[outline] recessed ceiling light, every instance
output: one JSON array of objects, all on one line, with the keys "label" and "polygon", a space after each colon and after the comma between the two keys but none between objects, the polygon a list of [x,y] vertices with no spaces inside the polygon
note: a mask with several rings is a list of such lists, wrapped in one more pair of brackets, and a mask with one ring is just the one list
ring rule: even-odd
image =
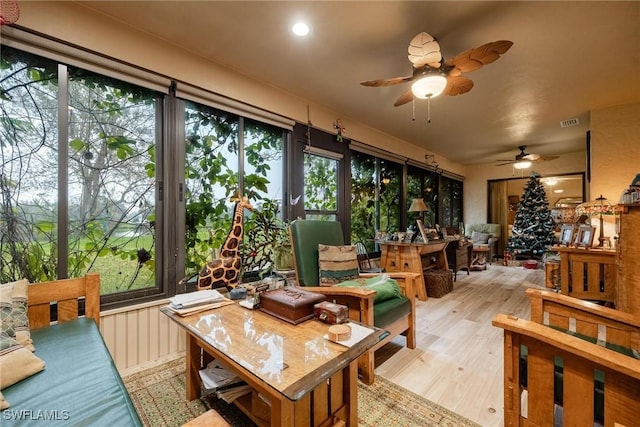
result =
[{"label": "recessed ceiling light", "polygon": [[305,36],[309,34],[310,30],[310,29],[309,25],[303,22],[297,22],[291,27],[291,31],[296,35],[299,36]]},{"label": "recessed ceiling light", "polygon": [[556,189],[555,188],[554,193],[558,194],[563,193],[564,190],[562,189]]}]

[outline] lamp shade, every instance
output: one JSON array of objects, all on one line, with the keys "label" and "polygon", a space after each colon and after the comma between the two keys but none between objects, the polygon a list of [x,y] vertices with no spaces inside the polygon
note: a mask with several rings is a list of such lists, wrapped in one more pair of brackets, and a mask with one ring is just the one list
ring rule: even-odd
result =
[{"label": "lamp shade", "polygon": [[443,75],[428,75],[415,81],[411,87],[412,92],[415,97],[420,99],[424,99],[436,97],[443,92],[447,84],[447,80]]},{"label": "lamp shade", "polygon": [[579,204],[576,208],[575,214],[578,216],[585,215],[589,217],[599,215],[610,215],[614,214],[614,209],[612,203],[602,195],[594,200]]},{"label": "lamp shade", "polygon": [[411,206],[410,204],[409,212],[422,212],[429,211],[429,209],[422,198],[414,198],[412,201]]}]

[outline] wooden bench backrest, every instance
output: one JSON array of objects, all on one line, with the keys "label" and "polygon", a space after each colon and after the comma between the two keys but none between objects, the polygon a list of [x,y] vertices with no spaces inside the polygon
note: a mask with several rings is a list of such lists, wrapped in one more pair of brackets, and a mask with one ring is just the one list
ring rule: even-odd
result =
[{"label": "wooden bench backrest", "polygon": [[571,330],[577,333],[623,347],[640,350],[640,318],[631,314],[553,292],[536,289],[527,289],[526,294],[530,299],[531,309],[531,321],[538,323],[553,326],[566,330]]},{"label": "wooden bench backrest", "polygon": [[78,307],[79,300],[84,299],[85,303],[85,316],[94,319],[99,326],[100,314],[100,277],[98,273],[88,273],[85,277],[59,280],[39,283],[30,285],[28,289],[28,315],[31,328],[39,328],[51,325],[51,302],[57,302],[57,322],[63,322],[78,318],[79,314]]},{"label": "wooden bench backrest", "polygon": [[[605,425],[612,426],[616,423],[627,426],[636,425],[640,407],[640,360],[635,359],[537,323],[499,313],[493,320],[493,325],[504,329],[504,426],[543,426],[554,425],[554,372],[557,356],[563,360],[563,417],[564,425],[574,426],[593,425],[594,403],[594,371],[604,372],[605,382],[604,415]],[[521,415],[521,381],[520,374],[521,346],[527,346],[527,417]]]}]

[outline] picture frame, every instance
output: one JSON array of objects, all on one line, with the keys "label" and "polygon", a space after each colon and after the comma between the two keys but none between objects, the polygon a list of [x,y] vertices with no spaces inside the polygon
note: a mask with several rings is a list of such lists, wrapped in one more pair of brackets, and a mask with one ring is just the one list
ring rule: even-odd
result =
[{"label": "picture frame", "polygon": [[578,229],[576,235],[575,246],[578,247],[590,248],[593,243],[595,232],[595,227],[588,225],[581,225]]},{"label": "picture frame", "polygon": [[421,235],[422,239],[423,242],[426,243],[429,241],[427,232],[422,221],[423,220],[418,219],[417,221],[417,225]]},{"label": "picture frame", "polygon": [[573,242],[575,230],[575,226],[572,224],[563,224],[561,228],[560,233],[559,245],[564,246],[571,246]]}]

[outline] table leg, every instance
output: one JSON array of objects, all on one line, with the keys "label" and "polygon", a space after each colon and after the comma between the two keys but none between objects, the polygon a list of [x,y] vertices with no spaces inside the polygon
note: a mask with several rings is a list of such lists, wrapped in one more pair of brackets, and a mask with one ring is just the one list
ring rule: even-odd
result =
[{"label": "table leg", "polygon": [[186,397],[189,402],[200,397],[201,384],[199,375],[201,355],[201,349],[198,344],[196,339],[188,332],[186,334]]},{"label": "table leg", "polygon": [[350,426],[358,426],[358,399],[357,395],[358,389],[357,361],[353,361],[344,371],[345,375],[344,376],[345,385],[344,389],[347,390],[348,395],[347,400],[349,403],[348,417],[347,424]]},{"label": "table leg", "polygon": [[416,246],[408,246],[404,247],[399,247],[398,250],[402,253],[401,257],[401,264],[400,264],[402,271],[409,272],[414,272],[419,274],[415,281],[416,293],[419,300],[423,301],[427,301],[426,286],[424,280],[422,264],[420,252],[420,248]]}]

